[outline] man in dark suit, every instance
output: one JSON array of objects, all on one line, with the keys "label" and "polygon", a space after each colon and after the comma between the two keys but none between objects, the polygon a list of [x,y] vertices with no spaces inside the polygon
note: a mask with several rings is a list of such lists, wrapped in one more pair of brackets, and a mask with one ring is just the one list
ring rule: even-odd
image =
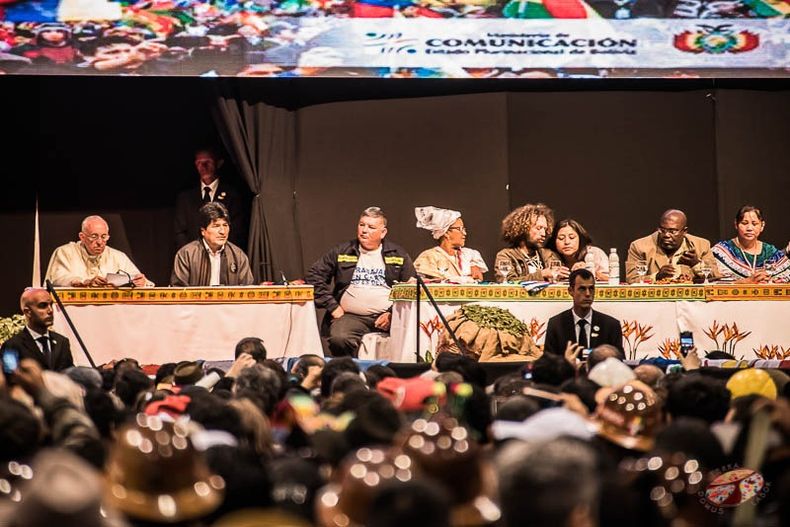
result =
[{"label": "man in dark suit", "polygon": [[247,242],[247,208],[242,195],[237,189],[219,177],[218,172],[223,164],[223,160],[213,148],[201,148],[195,152],[195,165],[200,177],[200,187],[192,187],[179,193],[176,200],[175,220],[174,225],[177,250],[200,237],[201,219],[199,213],[200,208],[207,202],[220,202],[228,209],[231,220],[230,241],[246,250]]},{"label": "man in dark suit", "polygon": [[57,371],[62,371],[74,365],[68,338],[64,336],[49,330],[53,323],[53,315],[52,300],[49,293],[45,289],[37,288],[28,288],[23,293],[20,300],[21,309],[26,319],[26,327],[3,344],[2,350],[16,350],[19,354],[19,359],[29,358],[35,360],[41,364],[42,368]]},{"label": "man in dark suit", "polygon": [[546,332],[544,351],[559,354],[563,354],[569,342],[577,343],[583,348],[594,348],[602,344],[609,344],[617,348],[623,356],[622,339],[622,327],[618,320],[608,315],[593,310],[592,306],[595,295],[595,279],[592,273],[583,267],[572,272],[569,277],[569,286],[568,290],[573,300],[573,307],[549,319]]}]

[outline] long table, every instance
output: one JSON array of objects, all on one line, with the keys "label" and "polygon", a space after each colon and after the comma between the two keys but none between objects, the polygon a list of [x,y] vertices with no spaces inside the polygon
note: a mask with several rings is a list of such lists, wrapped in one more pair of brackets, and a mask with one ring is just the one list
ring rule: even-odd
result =
[{"label": "long table", "polygon": [[[790,285],[770,284],[757,286],[717,285],[596,285],[595,309],[613,316],[622,322],[624,333],[623,345],[628,359],[634,360],[651,356],[676,357],[678,333],[687,330],[693,332],[696,346],[701,350],[723,349],[742,359],[790,359]],[[475,303],[508,309],[514,316],[530,326],[533,339],[539,346],[544,343],[546,324],[550,317],[570,308],[572,304],[566,285],[552,285],[533,297],[519,284],[490,284],[468,285],[428,284],[429,290],[436,300],[442,313],[447,317],[464,304]],[[417,317],[416,285],[399,284],[392,289],[391,298],[394,302],[389,348],[392,360],[398,362],[417,362],[417,331],[421,333],[419,355],[423,359],[429,350],[433,355],[444,328],[437,314],[422,293],[419,321]]]},{"label": "long table", "polygon": [[[203,359],[212,361],[232,359],[236,342],[243,338],[254,336],[264,339],[269,358],[294,357],[307,353],[322,354],[314,304],[312,286],[256,286],[244,287],[113,289],[57,289],[58,293],[69,315],[97,364],[129,356],[144,364],[159,364],[184,360]],[[59,308],[55,312],[54,330],[70,338],[75,364],[89,364]]]}]

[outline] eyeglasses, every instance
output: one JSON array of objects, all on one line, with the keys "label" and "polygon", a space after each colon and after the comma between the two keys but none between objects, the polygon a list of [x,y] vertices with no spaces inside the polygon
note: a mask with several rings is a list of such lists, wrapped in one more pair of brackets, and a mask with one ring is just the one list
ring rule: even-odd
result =
[{"label": "eyeglasses", "polygon": [[465,227],[449,227],[447,230],[449,231],[456,230],[463,233],[466,233],[467,231]]},{"label": "eyeglasses", "polygon": [[685,230],[685,228],[681,229],[671,229],[662,227],[658,227],[658,229],[659,233],[664,234],[668,234],[674,236],[678,235],[679,234]]},{"label": "eyeglasses", "polygon": [[93,234],[89,235],[85,234],[85,236],[89,241],[94,242],[100,240],[104,241],[105,242],[109,240],[111,235],[107,234],[103,234],[101,235],[97,234]]}]

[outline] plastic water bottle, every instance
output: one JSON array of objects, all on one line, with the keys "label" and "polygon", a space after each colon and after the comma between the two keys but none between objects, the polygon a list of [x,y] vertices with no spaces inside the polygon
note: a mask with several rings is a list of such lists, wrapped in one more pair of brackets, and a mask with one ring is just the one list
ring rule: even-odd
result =
[{"label": "plastic water bottle", "polygon": [[620,272],[619,259],[616,248],[611,248],[609,256],[609,285],[620,285]]},{"label": "plastic water bottle", "polygon": [[591,251],[588,250],[584,258],[584,264],[586,269],[595,275],[595,260],[594,256]]}]

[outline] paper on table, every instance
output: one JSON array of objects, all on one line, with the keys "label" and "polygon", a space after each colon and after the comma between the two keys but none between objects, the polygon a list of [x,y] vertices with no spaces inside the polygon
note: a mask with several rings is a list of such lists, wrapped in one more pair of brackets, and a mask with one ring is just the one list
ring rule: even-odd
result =
[{"label": "paper on table", "polygon": [[118,287],[133,286],[130,276],[126,274],[116,273],[108,273],[106,277],[107,282],[114,287]]}]

